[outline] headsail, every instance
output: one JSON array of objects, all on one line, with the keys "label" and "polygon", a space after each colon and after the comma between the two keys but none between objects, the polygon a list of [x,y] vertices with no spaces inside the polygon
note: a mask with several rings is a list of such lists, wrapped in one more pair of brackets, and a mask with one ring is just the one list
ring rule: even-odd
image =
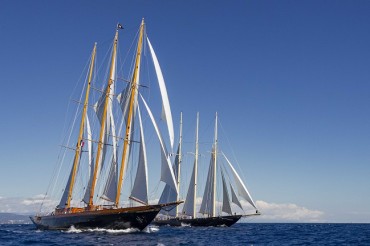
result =
[{"label": "headsail", "polygon": [[222,211],[231,215],[232,213],[229,197],[229,196],[226,184],[224,175],[222,169],[221,170],[222,185],[223,189],[223,200]]},{"label": "headsail", "polygon": [[163,114],[165,117],[167,123],[168,131],[170,139],[171,149],[173,149],[174,139],[174,132],[172,116],[167,92],[162,72],[157,58],[153,48],[147,36],[147,39],[150,50],[153,60],[154,65],[158,80],[160,90],[162,98],[163,108]]},{"label": "headsail", "polygon": [[232,185],[230,183],[230,188],[232,196],[232,202],[242,209],[243,211],[243,208],[238,198],[237,197],[237,196]]},{"label": "headsail", "polygon": [[[158,204],[162,204],[172,202],[177,200],[177,191],[170,187],[170,185],[166,184],[159,200]],[[179,167],[179,156],[180,146],[178,146],[176,157],[174,163],[172,167],[174,171],[175,178],[178,179]],[[176,216],[176,209],[173,209],[169,211],[168,214],[172,216]]]},{"label": "headsail", "polygon": [[175,178],[172,167],[170,163],[170,161],[169,156],[163,141],[161,134],[151,111],[142,95],[140,93],[140,96],[143,102],[152,122],[158,137],[160,143],[161,149],[161,154],[163,158],[162,157],[161,174],[161,181],[162,181],[169,185],[170,187],[178,192],[178,191]]},{"label": "headsail", "polygon": [[238,194],[251,204],[253,207],[257,209],[257,208],[245,185],[244,184],[239,175],[234,168],[231,163],[225,155],[223,152],[223,156],[224,156],[232,171],[238,190]]}]

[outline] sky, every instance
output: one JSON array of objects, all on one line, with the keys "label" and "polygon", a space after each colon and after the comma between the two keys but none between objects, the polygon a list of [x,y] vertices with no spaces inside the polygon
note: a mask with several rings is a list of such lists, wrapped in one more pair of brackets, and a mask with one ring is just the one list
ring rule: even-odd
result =
[{"label": "sky", "polygon": [[370,78],[370,1],[305,1],[250,1],[246,0],[224,1],[150,1],[146,0],[130,1],[2,1],[0,6],[0,78],[2,89],[0,100],[0,211],[31,212],[46,189],[58,155],[66,109],[72,91],[84,68],[95,41],[104,48],[112,40],[116,24],[121,22],[125,28],[121,33],[121,47],[131,45],[124,37],[135,32],[141,21],[145,17],[147,33],[156,51],[167,85],[175,127],[178,123],[180,110],[184,115],[184,127],[187,141],[193,141],[196,112],[200,111],[201,127],[208,130],[217,111],[246,181],[247,186],[263,215],[252,221],[259,222],[370,222]]}]

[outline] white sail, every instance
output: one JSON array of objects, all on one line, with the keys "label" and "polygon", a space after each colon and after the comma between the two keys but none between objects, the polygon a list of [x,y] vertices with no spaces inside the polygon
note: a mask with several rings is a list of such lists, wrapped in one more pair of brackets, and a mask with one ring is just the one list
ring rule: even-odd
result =
[{"label": "white sail", "polygon": [[64,190],[62,197],[58,206],[56,207],[59,208],[65,208],[67,204],[68,195],[69,191],[70,183],[71,185],[72,173],[73,169],[72,168],[69,176],[68,181]]},{"label": "white sail", "polygon": [[170,163],[169,155],[168,154],[162,138],[161,134],[151,111],[142,95],[140,93],[140,96],[143,102],[152,122],[158,137],[160,143],[161,149],[161,155],[165,157],[165,161],[162,161],[161,170],[161,181],[165,182],[167,184],[172,188],[178,193],[178,191],[175,178],[172,167]]},{"label": "white sail", "polygon": [[223,152],[223,156],[224,156],[232,171],[233,177],[234,175],[235,182],[237,186],[238,192],[238,194],[251,204],[253,207],[257,209],[257,208],[245,185],[244,184],[239,175],[234,168],[231,163],[225,155]]},{"label": "white sail", "polygon": [[232,196],[232,202],[242,209],[243,211],[243,208],[238,198],[237,197],[237,196],[232,185],[230,183],[230,187]]},{"label": "white sail", "polygon": [[[158,204],[162,204],[176,201],[177,199],[177,194],[176,190],[172,189],[170,186],[171,185],[166,184],[159,200]],[[174,165],[173,163],[173,168],[176,180],[178,178],[179,168],[179,158],[180,152],[179,154],[180,148],[180,144],[179,144],[175,160]],[[176,216],[176,209],[173,209],[168,212],[168,215],[175,216]]]},{"label": "white sail", "polygon": [[223,212],[227,213],[231,215],[232,213],[229,197],[229,196],[225,180],[224,175],[222,169],[221,170],[222,185],[223,189],[223,199],[222,212]]},{"label": "white sail", "polygon": [[83,200],[86,203],[88,203],[89,199],[91,186],[93,177],[94,167],[93,148],[92,136],[90,124],[87,113],[86,115],[86,133],[88,140],[87,139],[88,150],[89,170],[88,177],[88,181],[89,179],[87,186],[85,190],[85,194]]},{"label": "white sail", "polygon": [[[104,165],[107,152],[107,147],[106,143],[110,140],[109,139],[111,124],[111,117],[109,117],[109,113],[111,110],[111,103],[108,103],[107,113],[108,117],[106,117],[106,122],[103,134],[104,134],[102,150],[101,155],[100,153],[99,164],[100,169],[101,171]],[[94,111],[95,111],[101,125],[102,122],[104,107],[106,96],[105,97],[106,94],[107,88],[104,93],[100,97],[98,101],[94,105]]]},{"label": "white sail", "polygon": [[146,149],[143,129],[141,115],[140,110],[138,105],[138,114],[140,129],[140,145],[139,158],[137,171],[136,176],[131,194],[131,197],[133,197],[148,204],[148,183],[147,164]]},{"label": "white sail", "polygon": [[213,150],[209,167],[207,179],[202,202],[199,213],[215,216],[211,214],[213,213],[214,199],[215,194],[214,193],[214,187],[213,189],[214,184],[213,179],[214,181],[214,152]]},{"label": "white sail", "polygon": [[154,65],[158,80],[160,90],[162,98],[163,108],[164,114],[167,124],[170,140],[171,145],[171,149],[173,149],[174,139],[174,132],[172,116],[167,92],[162,72],[157,58],[153,48],[147,36],[147,39],[150,50],[153,60]]},{"label": "white sail", "polygon": [[195,185],[194,185],[196,181],[194,180],[196,179],[195,172],[196,165],[194,165],[193,168],[193,170],[191,178],[189,185],[188,191],[185,202],[184,203],[183,209],[183,213],[187,215],[192,216],[194,215],[194,203],[195,203],[194,199],[194,195],[196,187]]}]

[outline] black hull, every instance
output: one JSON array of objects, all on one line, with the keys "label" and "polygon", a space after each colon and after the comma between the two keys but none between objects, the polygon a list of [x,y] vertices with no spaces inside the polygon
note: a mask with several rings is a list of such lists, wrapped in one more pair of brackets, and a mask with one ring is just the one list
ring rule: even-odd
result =
[{"label": "black hull", "polygon": [[207,227],[214,226],[212,227],[223,226],[227,226],[229,227],[236,223],[242,216],[243,215],[234,215],[230,216],[221,216],[217,217],[199,218],[191,219],[181,218],[161,219],[157,219],[152,222],[152,225],[161,226],[169,225],[170,226],[182,226],[203,227]]},{"label": "black hull", "polygon": [[99,228],[112,229],[121,229],[136,228],[142,231],[154,219],[161,209],[162,205],[154,205],[150,206],[137,207],[134,209],[129,208],[127,209],[110,209],[94,211],[87,211],[76,213],[41,216],[30,217],[32,221],[38,229],[47,230],[67,229],[73,226],[77,229]]}]

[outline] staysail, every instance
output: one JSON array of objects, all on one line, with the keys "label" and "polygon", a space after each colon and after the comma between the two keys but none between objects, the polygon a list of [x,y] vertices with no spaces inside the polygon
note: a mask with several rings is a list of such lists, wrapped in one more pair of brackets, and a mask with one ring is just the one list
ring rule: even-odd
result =
[{"label": "staysail", "polygon": [[232,213],[231,207],[229,199],[229,196],[226,184],[224,175],[222,169],[221,170],[222,185],[223,189],[223,197],[222,212],[224,212],[231,215]]},{"label": "staysail", "polygon": [[147,204],[148,204],[148,182],[147,163],[146,150],[144,134],[140,110],[138,105],[138,114],[140,129],[140,143],[139,158],[136,176],[132,190],[131,195],[131,197],[135,198]]},{"label": "staysail", "polygon": [[85,190],[85,194],[83,200],[86,203],[90,202],[89,201],[90,188],[91,188],[92,181],[94,169],[94,165],[93,148],[92,136],[90,124],[87,114],[86,116],[86,131],[88,150],[89,169],[88,178],[88,184]]},{"label": "staysail", "polygon": [[238,194],[251,204],[253,207],[257,209],[257,208],[245,185],[244,184],[239,175],[234,168],[231,163],[225,155],[223,152],[223,156],[224,156],[232,171],[233,176],[235,180],[236,186],[237,184]]},{"label": "staysail", "polygon": [[[160,204],[172,202],[177,200],[177,193],[170,185],[166,184],[160,198],[158,203]],[[178,179],[179,167],[179,159],[180,152],[179,154],[180,149],[180,145],[179,144],[177,151],[176,157],[174,163],[172,167],[174,171],[175,177],[177,179]],[[172,216],[176,216],[176,209],[173,209],[169,211],[168,214]]]},{"label": "staysail", "polygon": [[161,149],[161,156],[165,158],[162,158],[161,173],[161,181],[162,181],[169,185],[170,187],[178,192],[178,191],[175,178],[172,167],[170,163],[170,161],[169,156],[163,141],[161,134],[151,111],[142,95],[140,93],[140,96],[142,100],[149,115],[158,137],[160,143]]}]

